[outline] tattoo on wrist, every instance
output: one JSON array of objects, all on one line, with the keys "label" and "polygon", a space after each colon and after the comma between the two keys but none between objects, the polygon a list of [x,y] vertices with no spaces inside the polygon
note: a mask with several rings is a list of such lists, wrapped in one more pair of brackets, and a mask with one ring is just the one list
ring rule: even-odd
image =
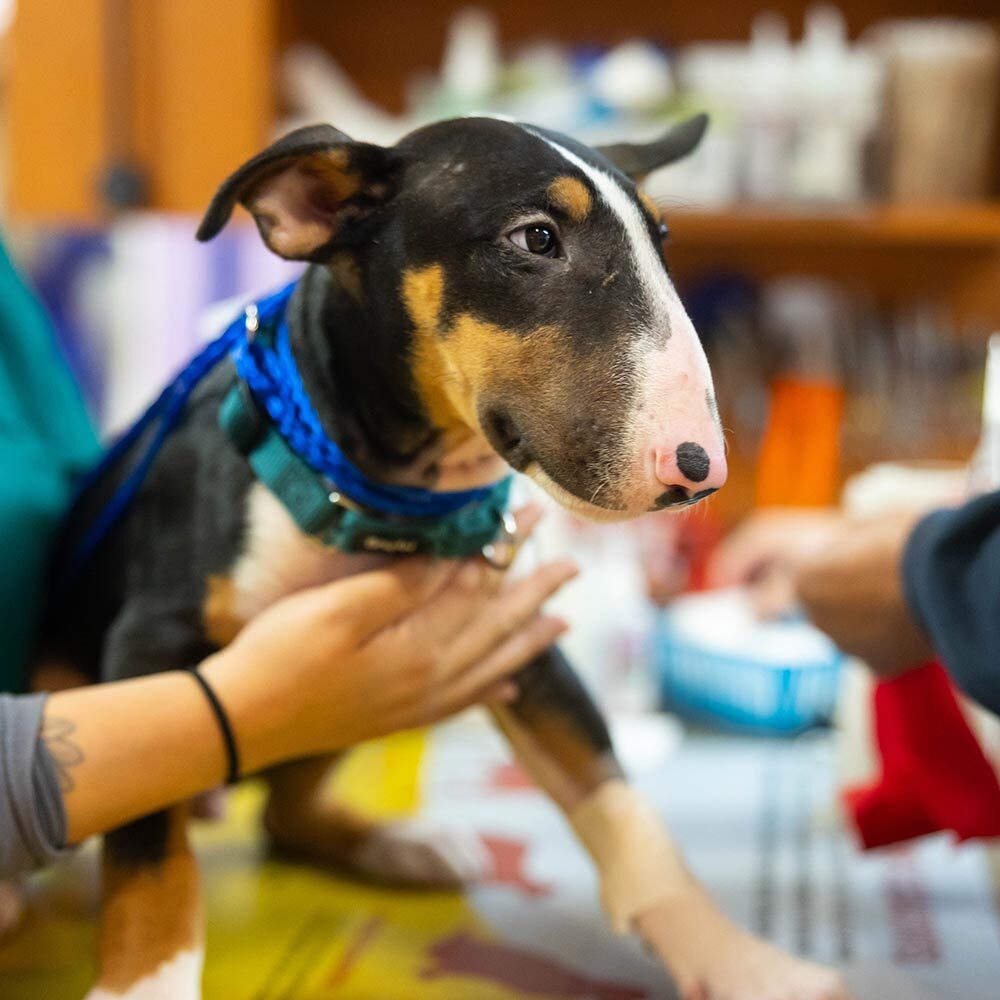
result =
[{"label": "tattoo on wrist", "polygon": [[76,787],[70,770],[83,762],[85,758],[82,750],[72,739],[75,732],[75,724],[66,719],[46,717],[42,724],[40,736],[50,755],[55,767],[60,789],[64,796]]}]

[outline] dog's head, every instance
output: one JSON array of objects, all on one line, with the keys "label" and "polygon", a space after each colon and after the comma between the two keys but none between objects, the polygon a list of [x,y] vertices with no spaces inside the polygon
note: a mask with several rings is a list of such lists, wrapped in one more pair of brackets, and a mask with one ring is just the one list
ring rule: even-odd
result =
[{"label": "dog's head", "polygon": [[202,223],[198,238],[209,239],[223,227],[237,202],[249,209],[267,246],[281,257],[332,265],[357,296],[380,296],[377,311],[403,324],[415,390],[429,423],[442,431],[465,429],[483,437],[510,466],[531,476],[564,505],[586,516],[609,518],[691,503],[721,486],[727,476],[724,449],[708,366],[698,338],[670,280],[662,251],[665,228],[656,206],[635,187],[647,173],[690,152],[701,138],[707,119],[698,115],[651,143],[594,149],[542,129],[489,118],[467,118],[437,123],[413,132],[390,149],[353,141],[328,125],[293,131],[244,165],[221,186]]}]

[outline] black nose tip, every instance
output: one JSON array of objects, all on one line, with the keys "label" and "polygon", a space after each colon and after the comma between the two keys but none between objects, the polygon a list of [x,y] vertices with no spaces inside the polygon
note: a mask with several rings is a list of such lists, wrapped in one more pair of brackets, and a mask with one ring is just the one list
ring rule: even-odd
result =
[{"label": "black nose tip", "polygon": [[652,510],[661,510],[671,507],[683,507],[692,506],[701,500],[717,492],[717,488],[711,488],[692,493],[684,487],[674,485],[669,488],[658,497]]},{"label": "black nose tip", "polygon": [[710,460],[704,448],[695,442],[684,442],[676,448],[676,456],[677,466],[682,475],[690,481],[696,483],[703,482],[708,476],[710,468]]}]

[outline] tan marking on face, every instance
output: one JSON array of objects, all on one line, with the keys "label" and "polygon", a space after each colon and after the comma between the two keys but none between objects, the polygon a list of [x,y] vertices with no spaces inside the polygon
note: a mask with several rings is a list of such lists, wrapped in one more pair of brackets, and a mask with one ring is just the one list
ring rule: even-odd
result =
[{"label": "tan marking on face", "polygon": [[647,193],[640,191],[638,195],[641,204],[645,212],[652,220],[658,226],[662,221],[662,212],[659,206]]},{"label": "tan marking on face", "polygon": [[237,635],[245,622],[236,612],[237,597],[232,579],[226,576],[213,575],[208,578],[202,612],[203,622],[206,635],[212,643],[221,648],[229,644]]},{"label": "tan marking on face", "polygon": [[588,215],[592,207],[592,199],[591,192],[585,184],[577,178],[569,176],[559,176],[548,186],[547,193],[550,202],[574,222],[578,223],[583,221]]},{"label": "tan marking on face", "polygon": [[441,342],[441,350],[446,356],[451,367],[461,372],[467,387],[467,396],[463,401],[465,410],[474,414],[476,399],[483,391],[505,385],[537,392],[547,391],[552,380],[552,373],[564,360],[568,349],[562,331],[557,327],[543,326],[526,333],[519,333],[479,319],[469,314],[460,314]]},{"label": "tan marking on face", "polygon": [[105,847],[103,873],[104,886],[99,941],[99,968],[98,987],[114,994],[127,994],[128,989],[183,952],[199,949],[202,936],[202,920],[197,863],[188,841],[186,830],[188,806],[180,806],[169,810],[166,847],[163,859],[157,863],[120,865],[112,852]]},{"label": "tan marking on face", "polygon": [[435,264],[420,269],[406,270],[403,275],[403,300],[409,315],[417,330],[430,332],[437,330],[443,301],[444,285],[444,275],[442,266]]},{"label": "tan marking on face", "polygon": [[441,347],[442,333],[440,327],[444,288],[444,274],[441,265],[431,265],[424,268],[405,271],[403,277],[403,301],[414,327],[413,370],[418,392],[431,423],[441,430],[452,431],[457,428],[471,426],[461,415],[460,403],[465,387],[461,373],[452,369]]},{"label": "tan marking on face", "polygon": [[414,326],[414,376],[419,394],[430,421],[440,430],[447,432],[464,429],[480,434],[477,412],[478,397],[484,389],[516,384],[529,388],[542,386],[560,353],[559,330],[546,326],[526,334],[517,333],[463,312],[446,330],[440,324],[445,279],[440,265],[432,265],[421,270],[405,272],[403,280],[403,299]]}]

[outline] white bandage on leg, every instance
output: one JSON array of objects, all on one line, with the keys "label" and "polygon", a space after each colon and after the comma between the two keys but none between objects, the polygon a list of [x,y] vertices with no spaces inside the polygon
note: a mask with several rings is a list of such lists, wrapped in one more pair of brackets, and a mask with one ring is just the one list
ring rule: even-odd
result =
[{"label": "white bandage on leg", "polygon": [[611,780],[605,782],[572,813],[570,821],[578,836],[593,858],[600,874],[602,903],[613,929],[622,935],[631,932],[637,916],[676,890],[690,877],[678,852],[668,836],[661,820],[647,802],[622,780]]}]

